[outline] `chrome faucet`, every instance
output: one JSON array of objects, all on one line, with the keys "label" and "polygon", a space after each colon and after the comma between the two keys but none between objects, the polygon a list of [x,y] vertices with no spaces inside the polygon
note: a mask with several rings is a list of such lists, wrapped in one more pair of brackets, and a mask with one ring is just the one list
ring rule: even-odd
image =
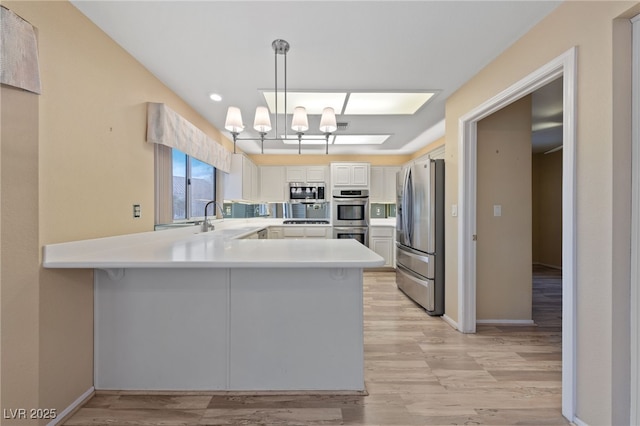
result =
[{"label": "chrome faucet", "polygon": [[[209,223],[207,215],[207,209],[209,205],[214,204],[214,206],[218,207],[221,213],[223,218],[224,218],[224,212],[222,208],[219,203],[218,203],[214,200],[213,200],[206,203],[204,209],[204,220],[202,224],[201,231],[203,232],[207,232],[215,229],[214,225]],[[214,214],[215,212],[215,207],[214,209]]]}]

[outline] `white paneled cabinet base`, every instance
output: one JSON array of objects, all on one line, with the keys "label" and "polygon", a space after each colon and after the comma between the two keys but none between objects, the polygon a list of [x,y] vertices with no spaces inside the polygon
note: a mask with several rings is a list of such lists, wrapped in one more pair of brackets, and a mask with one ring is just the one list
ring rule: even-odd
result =
[{"label": "white paneled cabinet base", "polygon": [[115,281],[102,271],[95,271],[95,389],[100,390],[287,390],[364,391],[362,270],[322,268],[297,269],[261,268],[232,269],[127,269],[122,279]]},{"label": "white paneled cabinet base", "polygon": [[[331,227],[298,227],[307,238],[279,239],[247,239],[267,226],[263,223],[240,221],[219,221],[214,231],[200,233],[198,226],[49,245],[44,247],[43,264],[45,268],[94,268],[94,386],[96,390],[201,391],[225,390],[248,391],[335,391],[361,393],[364,389],[362,268],[382,266],[384,259],[356,241],[323,238]],[[289,228],[276,221],[279,231]]]}]

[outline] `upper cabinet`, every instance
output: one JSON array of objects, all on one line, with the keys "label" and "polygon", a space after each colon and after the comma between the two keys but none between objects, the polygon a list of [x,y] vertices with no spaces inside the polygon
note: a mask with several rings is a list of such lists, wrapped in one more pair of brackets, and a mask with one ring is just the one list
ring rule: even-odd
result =
[{"label": "upper cabinet", "polygon": [[396,203],[396,174],[400,171],[401,167],[397,166],[372,166],[370,172],[370,201],[377,203]]},{"label": "upper cabinet", "polygon": [[266,202],[283,202],[287,201],[285,187],[286,187],[284,166],[259,166],[260,178],[259,177],[260,196],[260,200]]},{"label": "upper cabinet", "polygon": [[334,187],[369,187],[369,179],[370,167],[369,163],[331,163],[331,185]]},{"label": "upper cabinet", "polygon": [[242,154],[232,154],[231,173],[226,174],[224,185],[224,200],[253,201],[257,200],[259,196],[258,191],[258,168],[249,158]]},{"label": "upper cabinet", "polygon": [[286,182],[327,182],[327,166],[286,166]]}]

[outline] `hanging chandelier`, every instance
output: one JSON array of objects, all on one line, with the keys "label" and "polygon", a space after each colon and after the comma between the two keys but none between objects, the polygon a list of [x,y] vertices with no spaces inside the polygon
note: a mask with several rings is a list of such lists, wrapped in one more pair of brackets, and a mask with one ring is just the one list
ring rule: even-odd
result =
[{"label": "hanging chandelier", "polygon": [[[295,133],[295,137],[288,137],[286,124],[288,116],[287,111],[287,64],[286,59],[290,46],[286,40],[277,39],[272,42],[272,47],[275,53],[275,133],[274,137],[266,137],[272,129],[269,111],[268,107],[260,106],[256,108],[253,129],[259,133],[260,138],[239,138],[238,135],[244,130],[244,126],[240,109],[233,106],[229,106],[226,117],[225,128],[233,135],[234,149],[235,154],[237,140],[261,141],[261,153],[264,153],[264,140],[271,140],[285,141],[290,140],[298,140],[298,154],[301,154],[301,146],[304,133],[309,127],[307,114],[305,106],[296,106],[293,111],[291,123],[291,128]],[[305,137],[304,140],[324,140],[326,145],[325,153],[328,154],[329,137],[337,128],[335,112],[331,106],[323,109],[319,127],[320,132],[324,133],[324,137]],[[284,116],[285,128],[283,137],[278,137],[278,55],[284,56]]]}]

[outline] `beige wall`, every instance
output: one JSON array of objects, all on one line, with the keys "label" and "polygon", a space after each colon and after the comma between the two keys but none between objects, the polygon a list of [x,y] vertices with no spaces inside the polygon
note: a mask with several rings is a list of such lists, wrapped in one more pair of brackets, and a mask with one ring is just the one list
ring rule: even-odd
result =
[{"label": "beige wall", "polygon": [[411,159],[415,159],[427,154],[435,149],[436,149],[444,145],[446,140],[444,136],[434,141],[429,144],[411,155]]},{"label": "beige wall", "polygon": [[[2,322],[2,407],[49,408],[64,409],[93,385],[93,273],[87,270],[49,270],[40,268],[41,247],[45,244],[152,230],[154,219],[153,147],[145,142],[146,122],[146,102],[164,102],[214,139],[233,149],[229,141],[67,2],[2,1],[4,5],[34,25],[38,31],[40,64],[43,92],[41,96],[6,97],[3,88],[2,111],[2,207],[0,221],[2,232],[1,266]],[[16,125],[24,125],[35,133],[24,136],[30,142],[4,137],[10,120],[6,114],[35,106],[35,122],[25,123],[23,115],[14,120]],[[142,204],[142,219],[132,219],[133,203]]]},{"label": "beige wall", "polygon": [[[622,15],[629,17],[640,11],[639,2],[596,1],[592,2],[566,1],[498,57],[448,99],[446,107],[446,205],[456,204],[458,196],[458,124],[459,118],[573,47],[578,47],[576,179],[576,259],[577,263],[576,326],[577,416],[589,425],[620,424],[626,413],[628,420],[628,378],[629,362],[616,363],[617,358],[624,360],[623,352],[628,353],[628,313],[621,295],[628,294],[629,285],[623,274],[622,279],[613,279],[617,272],[628,270],[628,220],[625,216],[625,205],[629,196],[629,182],[619,177],[628,174],[628,165],[614,166],[614,156],[623,158],[630,153],[626,138],[614,132],[613,117],[629,114],[622,108],[623,102],[614,102],[613,53],[625,48],[625,43],[613,43],[613,20]],[[456,218],[448,217],[446,223],[446,314],[457,321],[458,315],[458,224]],[[618,93],[631,93],[627,83],[626,90]]]},{"label": "beige wall", "polygon": [[[527,96],[482,120],[477,124],[477,244],[476,310],[478,320],[531,320],[532,286],[531,259],[532,254],[531,139],[531,96]],[[497,204],[501,209],[501,216],[494,216],[494,208]]]},{"label": "beige wall", "polygon": [[532,255],[534,263],[561,268],[562,264],[562,151],[558,151],[548,154],[541,153],[533,155],[532,176],[533,226],[532,225],[533,249]]},{"label": "beige wall", "polygon": [[[0,293],[1,297],[0,314],[0,368],[2,375],[0,404],[2,408],[20,408],[39,407],[38,387],[39,303],[38,197],[38,97],[28,92],[2,86],[1,92],[0,177],[0,192],[2,196],[0,212]],[[20,424],[30,424],[24,420]]]}]

